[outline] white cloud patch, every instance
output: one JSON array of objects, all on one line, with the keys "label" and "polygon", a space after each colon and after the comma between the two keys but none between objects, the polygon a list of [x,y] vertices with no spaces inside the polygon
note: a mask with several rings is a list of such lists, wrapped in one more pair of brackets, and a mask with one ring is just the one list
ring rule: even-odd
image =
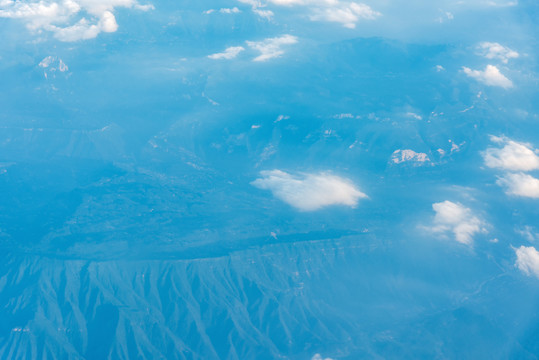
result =
[{"label": "white cloud patch", "polygon": [[242,11],[237,8],[238,7],[235,7],[231,8],[222,8],[218,11],[221,13],[228,14],[239,13]]},{"label": "white cloud patch", "polygon": [[313,360],[334,360],[331,358],[327,358],[329,357],[323,358],[321,354],[317,353],[310,359]]},{"label": "white cloud patch", "polygon": [[527,225],[523,227],[524,228],[514,230],[516,231],[516,232],[530,242],[532,242],[539,241],[539,232],[538,232],[532,227],[528,225]]},{"label": "white cloud patch", "polygon": [[438,233],[445,233],[449,232],[453,233],[456,241],[467,245],[471,245],[475,234],[486,231],[483,227],[483,223],[478,217],[473,214],[471,210],[458,203],[454,203],[450,201],[443,201],[445,202],[435,203],[431,206],[436,213],[433,222],[433,226],[429,228],[431,231]]},{"label": "white cloud patch", "polygon": [[365,4],[353,2],[326,1],[327,6],[319,7],[314,9],[313,14],[309,17],[314,21],[318,21],[337,22],[348,28],[353,29],[360,20],[373,20],[382,15]]},{"label": "white cloud patch", "polygon": [[504,88],[509,88],[513,87],[513,82],[503,75],[496,66],[492,65],[487,65],[485,70],[473,70],[469,68],[465,67],[462,68],[464,73],[470,77],[489,86],[496,86]]},{"label": "white cloud patch", "polygon": [[533,247],[529,247],[521,246],[518,248],[514,248],[517,258],[515,265],[517,267],[524,273],[529,276],[533,275],[539,279],[539,252]]},{"label": "white cloud patch", "polygon": [[269,20],[273,17],[274,13],[270,10],[259,9],[267,6],[259,1],[255,0],[237,0],[240,2],[251,6],[252,11],[257,15],[268,20]]},{"label": "white cloud patch", "polygon": [[0,3],[0,17],[18,19],[24,21],[28,29],[37,33],[44,31],[52,32],[57,39],[68,42],[94,38],[101,32],[114,32],[119,28],[113,13],[116,7],[134,8],[144,11],[153,10],[153,5],[140,5],[134,0],[75,0],[51,1],[19,1],[5,0]]},{"label": "white cloud patch", "polygon": [[527,174],[523,173],[511,173],[499,178],[496,183],[501,186],[506,188],[506,194],[511,195],[533,198],[535,199],[539,198],[539,179]]},{"label": "white cloud patch", "polygon": [[496,7],[509,7],[516,6],[518,5],[518,1],[495,1],[488,1],[485,3],[489,6]]},{"label": "white cloud patch", "polygon": [[253,9],[253,12],[259,16],[266,19],[266,20],[270,20],[274,15],[274,13],[270,10],[263,10],[256,8],[257,9]]},{"label": "white cloud patch", "polygon": [[[289,7],[296,6],[300,6],[308,8],[310,12],[310,19],[313,21],[318,21],[337,22],[348,28],[355,28],[357,23],[362,20],[372,20],[382,16],[380,12],[374,10],[369,6],[363,3],[349,1],[329,0],[268,0],[267,3],[277,6],[284,6]],[[268,6],[257,0],[238,0],[241,2],[251,5],[253,12],[262,17],[270,18],[274,15],[272,11],[259,9]]]},{"label": "white cloud patch", "polygon": [[40,67],[45,68],[51,71],[57,71],[64,72],[68,71],[68,66],[64,63],[62,59],[59,59],[55,56],[47,56],[38,64]]},{"label": "white cloud patch", "polygon": [[249,47],[260,52],[260,55],[254,58],[253,61],[265,61],[273,58],[280,57],[284,52],[281,47],[285,45],[289,45],[294,44],[298,42],[297,37],[290,35],[284,35],[284,36],[266,39],[262,41],[254,42],[256,41],[248,41],[246,42]]},{"label": "white cloud patch", "polygon": [[366,198],[367,196],[356,188],[349,180],[328,173],[310,174],[300,174],[296,176],[290,174],[279,170],[274,170],[270,171],[261,171],[261,178],[251,182],[252,185],[261,189],[270,190],[274,196],[301,211],[314,211],[327,206],[334,205],[343,205],[352,207],[356,206],[360,198]]},{"label": "white cloud patch", "polygon": [[216,60],[224,59],[229,60],[234,58],[241,52],[245,50],[244,48],[240,46],[235,46],[237,47],[231,47],[227,48],[224,52],[220,53],[213,54],[208,56],[208,58]]},{"label": "white cloud patch", "polygon": [[478,47],[481,55],[489,59],[499,59],[504,63],[508,63],[508,60],[514,58],[518,58],[520,54],[513,50],[503,46],[498,43],[488,42],[481,42]]},{"label": "white cloud patch", "polygon": [[414,119],[418,120],[422,120],[422,116],[417,114],[413,112],[407,112],[405,115],[408,117],[414,118]]},{"label": "white cloud patch", "polygon": [[69,70],[68,66],[62,60],[55,56],[47,56],[37,65],[42,68],[43,68],[44,72],[44,77],[48,79],[50,77],[54,78],[57,72],[65,73]]},{"label": "white cloud patch", "polygon": [[533,149],[531,145],[526,143],[521,143],[505,138],[495,137],[491,137],[491,141],[504,145],[502,148],[498,148],[490,147],[482,154],[486,165],[491,168],[496,168],[513,171],[524,171],[539,170],[539,157]]},{"label": "white cloud patch", "polygon": [[426,153],[418,153],[412,150],[408,149],[402,150],[400,149],[393,152],[391,156],[391,161],[396,164],[399,164],[405,162],[414,162],[420,164],[431,161],[430,160]]}]

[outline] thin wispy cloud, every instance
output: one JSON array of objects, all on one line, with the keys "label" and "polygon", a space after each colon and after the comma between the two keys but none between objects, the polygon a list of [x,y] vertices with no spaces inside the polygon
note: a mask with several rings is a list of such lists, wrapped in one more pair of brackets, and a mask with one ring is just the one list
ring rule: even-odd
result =
[{"label": "thin wispy cloud", "polygon": [[264,61],[281,56],[285,53],[282,47],[286,45],[290,45],[294,44],[298,42],[297,37],[290,35],[284,35],[280,37],[270,38],[260,41],[248,41],[246,42],[249,47],[259,52],[260,54],[252,60],[255,61]]},{"label": "thin wispy cloud", "polygon": [[290,7],[302,7],[306,9],[308,17],[313,21],[335,22],[339,23],[348,28],[355,28],[358,22],[365,20],[374,20],[383,14],[373,9],[368,4],[350,1],[328,0],[269,0],[265,3],[254,0],[238,0],[241,2],[251,5],[253,11],[260,16],[270,18],[275,14],[270,10],[260,10],[270,4],[275,6]]},{"label": "thin wispy cloud", "polygon": [[213,54],[208,56],[208,58],[216,60],[224,59],[229,60],[235,58],[241,52],[245,50],[243,47],[239,46],[234,46],[236,47],[231,47],[227,48],[224,52],[220,53]]}]

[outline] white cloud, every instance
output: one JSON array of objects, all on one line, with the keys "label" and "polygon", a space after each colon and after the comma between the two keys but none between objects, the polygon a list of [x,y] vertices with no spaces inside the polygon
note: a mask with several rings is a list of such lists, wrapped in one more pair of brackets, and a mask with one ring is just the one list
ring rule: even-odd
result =
[{"label": "white cloud", "polygon": [[223,59],[227,59],[227,60],[235,58],[239,53],[245,50],[244,48],[240,46],[235,46],[237,47],[231,47],[227,48],[224,52],[220,53],[213,54],[208,56],[208,58],[216,60]]},{"label": "white cloud", "polygon": [[417,114],[413,112],[407,112],[405,115],[409,117],[413,118],[417,120],[422,120],[422,116]]},{"label": "white cloud", "polygon": [[355,28],[357,23],[361,20],[374,20],[382,14],[374,10],[365,4],[353,2],[342,3],[337,1],[327,1],[328,6],[313,9],[313,14],[310,18],[315,21],[324,21],[341,23],[344,26],[348,28]]},{"label": "white cloud", "polygon": [[486,165],[491,168],[497,168],[514,171],[529,171],[539,169],[539,158],[529,144],[516,142],[506,138],[495,137],[491,137],[491,141],[503,144],[505,145],[501,148],[489,147],[483,154],[484,160]]},{"label": "white cloud", "polygon": [[116,7],[134,8],[145,11],[153,9],[153,5],[140,5],[134,0],[85,0],[41,1],[19,1],[5,0],[0,5],[0,17],[7,18],[20,19],[26,23],[27,28],[34,32],[49,31],[58,39],[62,41],[74,41],[95,38],[100,32],[114,32],[119,28],[113,13]]},{"label": "white cloud", "polygon": [[270,10],[253,9],[252,11],[259,16],[268,20],[272,18],[274,15],[274,13]]},{"label": "white cloud", "polygon": [[45,78],[49,78],[49,76],[55,77],[55,73],[58,71],[63,73],[69,70],[68,66],[64,63],[62,59],[57,58],[56,56],[46,56],[37,66],[44,68],[44,74]]},{"label": "white cloud", "polygon": [[498,43],[488,42],[481,42],[478,47],[480,51],[481,55],[489,59],[499,59],[504,63],[508,63],[508,60],[512,58],[518,58],[519,54],[515,51],[503,46]]},{"label": "white cloud", "polygon": [[511,88],[514,84],[506,77],[500,73],[499,69],[495,66],[491,65],[487,65],[484,71],[478,70],[473,70],[464,66],[463,69],[464,73],[470,77],[489,86],[498,86],[504,88]]},{"label": "white cloud", "polygon": [[488,1],[485,3],[489,6],[496,7],[508,7],[517,6],[519,2],[515,1],[501,2],[492,1]]},{"label": "white cloud", "polygon": [[433,221],[433,225],[429,230],[440,233],[452,232],[455,236],[455,240],[466,245],[472,245],[474,234],[481,232],[485,232],[485,230],[482,226],[482,221],[473,214],[471,210],[458,203],[454,203],[450,201],[443,201],[445,202],[435,203],[431,206],[436,213]]},{"label": "white cloud", "polygon": [[520,229],[516,229],[515,231],[522,236],[527,240],[530,242],[534,242],[539,239],[539,233],[532,227],[528,225],[527,225]]},{"label": "white cloud", "polygon": [[539,179],[535,178],[530,175],[522,173],[511,173],[499,178],[496,183],[501,186],[506,187],[506,194],[525,197],[535,198],[539,198]]},{"label": "white cloud", "polygon": [[248,41],[246,42],[248,46],[260,52],[260,55],[253,59],[253,61],[264,61],[268,60],[272,58],[280,57],[284,52],[280,46],[293,44],[297,43],[297,37],[290,35],[284,35],[284,36],[273,38],[269,38],[262,41],[255,42],[253,41]]},{"label": "white cloud", "polygon": [[255,0],[237,0],[240,2],[251,6],[252,11],[259,16],[268,20],[272,18],[274,14],[273,13],[272,11],[268,10],[262,10],[259,8],[267,6],[259,1]]},{"label": "white cloud", "polygon": [[317,353],[310,359],[313,360],[334,360],[331,358],[326,358],[328,357],[324,358],[320,355],[322,354]]},{"label": "white cloud", "polygon": [[221,13],[230,14],[234,13],[238,13],[242,12],[236,7],[232,7],[234,8],[222,8],[218,11]]},{"label": "white cloud", "polygon": [[520,248],[514,248],[517,258],[515,265],[523,272],[528,276],[533,275],[539,279],[539,253],[534,247],[530,247],[520,246]]},{"label": "white cloud", "polygon": [[[309,18],[313,21],[323,21],[340,23],[344,26],[350,28],[355,28],[356,24],[361,20],[374,20],[382,14],[374,10],[369,6],[363,3],[349,1],[329,0],[268,0],[268,3],[277,6],[300,6],[307,7],[311,13]],[[259,10],[267,5],[255,0],[239,0],[240,2],[251,5],[253,11],[263,17],[270,18],[273,16],[273,12],[269,10]]]},{"label": "white cloud", "polygon": [[428,154],[422,153],[416,153],[415,151],[408,149],[402,150],[400,149],[393,152],[391,156],[391,162],[398,164],[405,162],[413,162],[420,163],[429,162],[430,160],[427,155]]},{"label": "white cloud", "polygon": [[328,173],[310,174],[302,174],[295,176],[279,170],[273,170],[271,171],[263,171],[260,173],[262,177],[252,182],[251,184],[261,189],[270,190],[274,196],[301,211],[313,211],[331,205],[344,205],[352,207],[356,206],[360,198],[366,198],[367,196],[356,188],[349,180]]}]

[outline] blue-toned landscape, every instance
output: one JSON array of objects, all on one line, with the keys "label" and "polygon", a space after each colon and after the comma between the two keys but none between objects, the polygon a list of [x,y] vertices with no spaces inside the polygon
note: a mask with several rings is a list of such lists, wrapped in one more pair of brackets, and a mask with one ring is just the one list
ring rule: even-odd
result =
[{"label": "blue-toned landscape", "polygon": [[0,359],[539,359],[539,2],[532,0],[401,1],[289,0],[166,1],[159,0],[0,0]]}]

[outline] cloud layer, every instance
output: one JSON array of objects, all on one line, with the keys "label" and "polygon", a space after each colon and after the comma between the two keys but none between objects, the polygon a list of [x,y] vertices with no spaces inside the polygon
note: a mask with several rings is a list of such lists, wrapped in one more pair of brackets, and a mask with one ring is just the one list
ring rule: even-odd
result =
[{"label": "cloud layer", "polygon": [[515,265],[523,272],[527,275],[532,275],[539,278],[539,253],[534,247],[530,247],[520,246],[520,248],[515,249],[515,251],[517,258]]},{"label": "cloud layer", "polygon": [[23,1],[1,0],[0,5],[0,17],[18,19],[24,21],[28,29],[35,32],[50,31],[58,40],[69,42],[94,38],[101,32],[114,32],[119,28],[113,13],[116,7],[135,8],[145,11],[152,9],[152,5],[140,5],[134,0],[66,0],[54,2],[38,1]]},{"label": "cloud layer", "polygon": [[482,227],[482,222],[478,217],[474,216],[471,210],[460,204],[449,201],[443,201],[445,202],[435,203],[431,206],[436,213],[433,221],[433,225],[430,229],[435,232],[442,233],[451,232],[455,235],[455,240],[463,244],[472,245],[474,234],[485,231]]},{"label": "cloud layer", "polygon": [[473,70],[467,67],[463,67],[463,72],[470,77],[489,86],[496,86],[504,88],[511,88],[513,85],[512,81],[503,75],[496,66],[492,65],[487,65],[485,70]]},{"label": "cloud layer", "polygon": [[358,199],[368,197],[356,188],[349,180],[333,175],[327,173],[311,174],[302,174],[295,176],[279,170],[261,171],[261,177],[250,184],[261,189],[270,190],[274,196],[301,211],[313,211],[331,205],[343,205],[354,207],[358,204]]}]

